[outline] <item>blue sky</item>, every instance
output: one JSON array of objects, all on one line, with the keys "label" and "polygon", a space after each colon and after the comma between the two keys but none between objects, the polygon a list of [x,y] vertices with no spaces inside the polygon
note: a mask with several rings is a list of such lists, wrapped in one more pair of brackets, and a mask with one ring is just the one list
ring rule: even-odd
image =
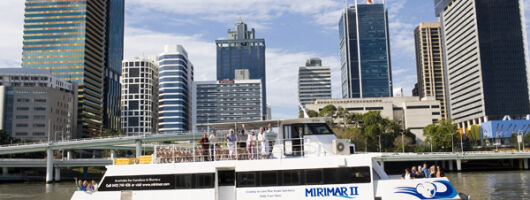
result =
[{"label": "blue sky", "polygon": [[[256,28],[256,37],[265,39],[267,48],[266,56],[268,100],[272,107],[272,116],[276,119],[294,118],[298,115],[296,81],[298,67],[303,65],[308,57],[321,57],[324,65],[332,67],[333,97],[340,97],[340,76],[338,30],[337,24],[342,10],[345,6],[344,0],[176,0],[126,0],[125,59],[145,55],[156,55],[163,51],[163,44],[181,44],[186,48],[195,67],[195,80],[214,80],[216,59],[215,44],[216,39],[226,38],[227,29],[231,29],[240,18],[252,28]],[[392,67],[394,87],[403,87],[405,95],[409,96],[416,79],[413,30],[421,22],[438,21],[434,14],[433,0],[386,0],[389,15]],[[0,67],[19,67],[21,61],[24,0],[1,0],[0,5],[0,28]],[[525,1],[526,26],[530,28],[530,1]],[[377,4],[383,0],[375,0]]]}]

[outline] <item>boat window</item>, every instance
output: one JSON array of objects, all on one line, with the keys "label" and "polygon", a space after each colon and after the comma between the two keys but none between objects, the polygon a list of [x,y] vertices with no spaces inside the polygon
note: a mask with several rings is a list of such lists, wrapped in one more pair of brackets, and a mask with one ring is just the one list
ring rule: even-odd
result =
[{"label": "boat window", "polygon": [[324,184],[333,184],[354,183],[369,183],[370,181],[370,171],[368,167],[364,167],[366,168],[336,168],[324,169]]},{"label": "boat window", "polygon": [[210,188],[214,187],[214,178],[213,174],[195,174],[195,187],[193,188]]},{"label": "boat window", "polygon": [[285,186],[292,185],[301,185],[302,181],[301,170],[284,170],[286,171],[282,171],[283,183],[283,185],[287,185]]},{"label": "boat window", "polygon": [[234,186],[235,184],[235,171],[218,171],[218,185],[221,186]]},{"label": "boat window", "polygon": [[257,186],[256,181],[256,177],[255,172],[244,172],[240,173],[237,173],[237,187],[248,187]]},{"label": "boat window", "polygon": [[278,179],[277,172],[279,171],[266,171],[258,173],[260,174],[261,186],[277,186],[278,184]]},{"label": "boat window", "polygon": [[192,174],[188,174],[184,175],[176,175],[176,179],[175,186],[176,189],[185,189],[192,188],[193,184],[192,183]]},{"label": "boat window", "polygon": [[310,132],[305,133],[307,134],[333,134],[332,132],[327,125],[328,124],[307,124],[311,129],[312,131]]},{"label": "boat window", "polygon": [[237,187],[249,187],[272,186],[284,186],[307,185],[343,184],[354,183],[371,183],[370,167],[344,167],[342,168],[329,168],[290,170],[269,171],[253,172],[240,172],[236,173],[237,181]]},{"label": "boat window", "polygon": [[313,184],[322,184],[322,169],[309,169],[311,170],[306,170],[306,174],[305,172],[306,178],[306,184],[312,185]]}]

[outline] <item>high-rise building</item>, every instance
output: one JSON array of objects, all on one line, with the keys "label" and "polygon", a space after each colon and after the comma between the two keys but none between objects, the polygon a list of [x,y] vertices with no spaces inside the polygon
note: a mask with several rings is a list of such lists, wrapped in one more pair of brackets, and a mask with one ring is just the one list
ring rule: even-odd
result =
[{"label": "high-rise building", "polygon": [[392,97],[392,83],[389,38],[387,12],[384,4],[357,4],[345,9],[339,22],[340,55],[341,63],[341,74],[342,98]]},{"label": "high-rise building", "polygon": [[192,63],[189,61],[187,51],[180,45],[166,45],[163,53],[159,55],[158,59],[159,71],[159,111],[158,126],[159,132],[165,132],[186,131],[192,129],[192,97],[193,71],[194,69]]},{"label": "high-rise building", "polygon": [[119,86],[118,81],[123,51],[123,0],[85,0],[73,1],[69,0],[39,1],[27,0],[25,10],[23,52],[23,68],[29,68],[48,69],[53,75],[64,80],[76,82],[79,86],[78,129],[82,137],[95,136],[101,134],[104,124],[111,129],[119,129],[119,111]]},{"label": "high-rise building", "polygon": [[442,31],[443,52],[445,59],[445,76],[448,96],[449,116],[464,130],[471,125],[491,120],[501,119],[506,115],[510,115],[514,119],[519,119],[530,113],[529,86],[530,69],[524,24],[523,1],[517,0],[435,0],[435,11],[440,20]]},{"label": "high-rise building", "polygon": [[121,92],[121,129],[124,135],[143,135],[157,132],[158,120],[158,63],[153,59],[145,58],[125,59],[122,64],[122,71],[121,84],[123,88]]},{"label": "high-rise building", "polygon": [[266,106],[267,102],[266,97],[266,81],[265,58],[265,43],[264,39],[255,39],[255,29],[248,30],[247,25],[241,21],[235,24],[235,31],[228,30],[228,38],[225,40],[216,40],[217,50],[217,80],[235,80],[235,70],[240,69],[247,69],[249,72],[249,79],[260,79],[262,83],[262,94],[261,109],[263,118],[266,114]]},{"label": "high-rise building", "polygon": [[262,98],[262,86],[260,78],[251,80],[232,80],[210,81],[200,81],[194,82],[193,91],[194,97],[194,110],[193,108],[194,124],[196,125],[196,129],[201,130],[205,128],[200,126],[200,124],[214,123],[252,121],[262,120],[264,118],[261,105]]},{"label": "high-rise building", "polygon": [[5,132],[15,138],[34,141],[56,141],[66,139],[75,138],[77,122],[77,85],[57,78],[51,75],[48,70],[38,69],[3,68],[0,73],[0,130],[5,130]]},{"label": "high-rise building", "polygon": [[107,0],[107,13],[106,17],[107,22],[106,37],[107,35],[106,44],[106,61],[105,65],[104,100],[103,128],[114,133],[120,132],[120,104],[121,88],[119,79],[122,71],[121,69],[123,57],[124,35],[124,0]]},{"label": "high-rise building", "polygon": [[314,103],[315,100],[320,99],[329,99],[332,97],[331,88],[331,71],[329,66],[322,66],[322,61],[318,58],[311,58],[306,61],[305,66],[299,67],[298,76],[298,96],[299,102],[302,106],[309,103]]},{"label": "high-rise building", "polygon": [[441,102],[441,116],[444,120],[447,118],[445,86],[444,67],[443,63],[444,61],[442,52],[441,31],[440,22],[423,22],[418,25],[414,31],[415,40],[416,60],[418,91],[420,98],[427,96],[432,96]]}]

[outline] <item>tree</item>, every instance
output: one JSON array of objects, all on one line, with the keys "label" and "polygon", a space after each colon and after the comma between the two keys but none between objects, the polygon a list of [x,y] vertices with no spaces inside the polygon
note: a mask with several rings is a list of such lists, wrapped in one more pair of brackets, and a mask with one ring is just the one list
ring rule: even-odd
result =
[{"label": "tree", "polygon": [[343,139],[349,139],[351,144],[355,144],[356,149],[363,149],[365,148],[363,136],[362,133],[362,129],[349,126],[344,128],[340,127],[334,127],[332,131],[336,134],[338,138]]},{"label": "tree", "polygon": [[433,147],[433,151],[451,151],[452,147],[452,138],[457,132],[457,128],[456,124],[452,124],[452,120],[448,119],[449,120],[441,120],[437,123],[428,125],[424,129],[424,136],[426,136],[426,142],[430,143]]},{"label": "tree", "polygon": [[8,133],[4,131],[6,130],[0,130],[0,145],[9,144],[17,143],[22,142],[18,139],[16,139],[12,137],[8,134],[6,134]]},{"label": "tree", "polygon": [[321,117],[334,117],[335,115],[335,111],[336,113],[337,109],[334,105],[327,105],[321,109],[318,115]]}]

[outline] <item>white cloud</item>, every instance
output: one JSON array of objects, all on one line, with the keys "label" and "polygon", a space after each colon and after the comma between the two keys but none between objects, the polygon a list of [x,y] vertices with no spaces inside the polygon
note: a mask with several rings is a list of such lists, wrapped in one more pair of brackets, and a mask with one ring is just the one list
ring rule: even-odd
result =
[{"label": "white cloud", "polygon": [[0,31],[0,67],[20,67],[21,61],[23,37],[24,1],[16,0],[2,0],[0,3],[0,19],[4,19],[0,23],[0,27],[2,27],[2,31]]},{"label": "white cloud", "polygon": [[[180,15],[184,15],[195,16],[196,18],[219,22],[235,21],[241,17],[244,19],[251,19],[255,20],[254,27],[263,27],[263,24],[271,20],[290,13],[308,15],[315,15],[313,19],[317,21],[322,21],[322,17],[315,14],[326,13],[331,11],[335,11],[343,5],[339,1],[329,0],[236,0],[227,1],[211,0],[196,0],[192,1],[186,0],[128,0],[128,5],[131,9],[135,9],[135,12],[130,12],[131,15],[143,16],[153,14],[160,12],[169,13]],[[337,18],[333,25],[339,19]]]}]

